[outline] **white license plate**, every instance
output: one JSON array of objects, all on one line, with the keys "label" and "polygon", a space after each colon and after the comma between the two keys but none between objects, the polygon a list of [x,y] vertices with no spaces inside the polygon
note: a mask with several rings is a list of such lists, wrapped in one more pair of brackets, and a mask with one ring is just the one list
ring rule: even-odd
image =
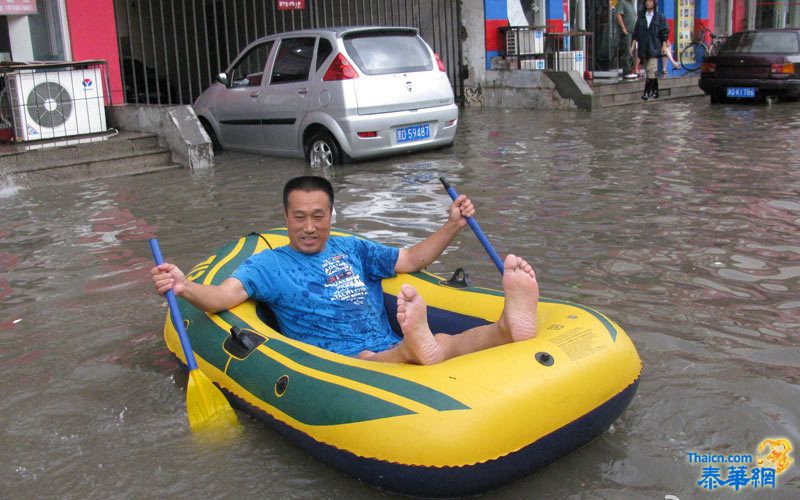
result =
[{"label": "white license plate", "polygon": [[415,141],[430,138],[430,124],[424,124],[420,125],[415,125],[396,129],[396,139],[398,143]]},{"label": "white license plate", "polygon": [[750,87],[727,87],[726,96],[730,98],[754,98],[756,95],[756,88]]}]

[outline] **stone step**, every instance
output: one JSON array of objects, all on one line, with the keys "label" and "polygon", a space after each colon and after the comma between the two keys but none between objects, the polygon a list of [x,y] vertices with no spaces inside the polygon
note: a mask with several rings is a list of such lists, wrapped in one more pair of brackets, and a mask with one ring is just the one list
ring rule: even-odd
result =
[{"label": "stone step", "polygon": [[68,168],[93,163],[119,162],[126,165],[137,158],[141,158],[150,163],[152,158],[163,158],[161,164],[171,162],[171,153],[168,149],[156,148],[155,149],[121,152],[114,150],[100,153],[96,151],[92,154],[78,154],[61,157],[51,154],[37,158],[19,155],[11,161],[0,165],[0,172],[11,173],[18,173],[59,168]]},{"label": "stone step", "polygon": [[125,175],[135,175],[182,167],[171,162],[171,152],[167,150],[153,150],[122,156],[118,156],[101,159],[89,159],[67,165],[60,165],[41,168],[30,168],[25,170],[13,172],[4,172],[0,170],[11,184],[18,187],[25,187],[62,184],[87,180]]},{"label": "stone step", "polygon": [[641,80],[610,85],[604,85],[593,87],[593,91],[599,98],[599,103],[602,108],[622,105],[641,104],[648,102],[657,102],[665,100],[704,96],[703,91],[698,87],[698,77],[682,77],[684,78],[664,79],[659,79],[659,99],[652,99],[645,101],[641,99],[645,83]]},{"label": "stone step", "polygon": [[680,87],[671,89],[659,90],[659,98],[646,101],[641,99],[642,89],[635,93],[618,94],[607,96],[603,96],[600,101],[601,107],[610,107],[622,105],[641,104],[649,102],[656,102],[675,99],[683,99],[693,97],[703,97],[704,93],[698,89],[693,89],[685,87]]},{"label": "stone step", "polygon": [[47,141],[41,141],[8,145],[4,145],[0,151],[0,166],[7,166],[11,168],[19,168],[29,164],[56,165],[60,164],[67,165],[89,159],[106,159],[110,157],[123,156],[142,151],[151,151],[159,148],[157,135],[137,132],[124,132],[101,141],[98,137],[91,138],[81,137],[68,137]]},{"label": "stone step", "polygon": [[[592,85],[592,90],[595,95],[609,95],[630,92],[641,92],[645,84],[643,78],[631,81],[620,81],[619,83],[607,84],[598,84]],[[659,78],[659,90],[677,87],[691,87],[698,88],[699,77],[675,77],[673,78]]]}]

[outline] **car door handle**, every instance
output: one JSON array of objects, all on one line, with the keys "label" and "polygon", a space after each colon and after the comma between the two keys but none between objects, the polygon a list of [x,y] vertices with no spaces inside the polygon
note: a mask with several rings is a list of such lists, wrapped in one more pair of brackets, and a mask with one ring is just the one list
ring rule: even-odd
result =
[{"label": "car door handle", "polygon": [[259,91],[255,91],[255,92],[250,93],[250,97],[255,98],[259,97],[260,96],[260,92]]},{"label": "car door handle", "polygon": [[309,89],[307,88],[302,88],[298,90],[299,95],[300,94],[305,95],[309,93]]}]

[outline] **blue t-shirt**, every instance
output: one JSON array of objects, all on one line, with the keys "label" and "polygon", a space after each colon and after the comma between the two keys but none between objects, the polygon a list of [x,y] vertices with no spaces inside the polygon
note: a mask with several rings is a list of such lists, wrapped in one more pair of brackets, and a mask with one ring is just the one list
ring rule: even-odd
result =
[{"label": "blue t-shirt", "polygon": [[354,355],[363,350],[382,351],[398,343],[400,339],[391,329],[384,308],[381,279],[395,276],[394,268],[399,254],[399,249],[352,237],[330,237],[323,251],[309,255],[287,246],[261,252],[248,258],[231,276],[239,280],[250,298],[267,303],[273,309],[282,333],[288,337],[345,355]]}]

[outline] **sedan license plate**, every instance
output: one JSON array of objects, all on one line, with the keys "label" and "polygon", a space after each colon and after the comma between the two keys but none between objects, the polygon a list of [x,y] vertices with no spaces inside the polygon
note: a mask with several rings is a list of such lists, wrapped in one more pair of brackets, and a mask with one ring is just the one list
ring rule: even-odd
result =
[{"label": "sedan license plate", "polygon": [[396,131],[396,139],[398,143],[415,141],[430,138],[430,124],[422,124],[399,128]]},{"label": "sedan license plate", "polygon": [[750,87],[727,87],[726,96],[730,98],[754,98],[756,94],[756,88]]}]

